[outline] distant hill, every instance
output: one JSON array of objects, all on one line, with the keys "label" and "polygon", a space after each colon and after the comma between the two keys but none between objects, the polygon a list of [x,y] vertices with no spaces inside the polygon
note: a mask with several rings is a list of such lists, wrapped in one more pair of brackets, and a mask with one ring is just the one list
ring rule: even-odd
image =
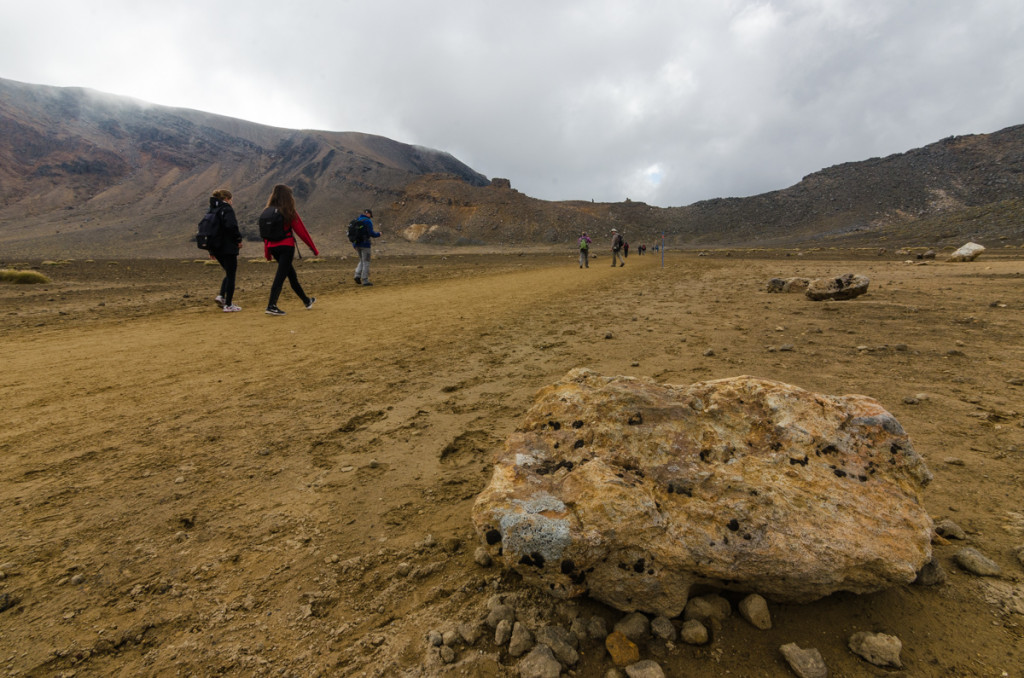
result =
[{"label": "distant hill", "polygon": [[0,257],[192,256],[197,252],[188,241],[211,191],[222,186],[232,189],[241,224],[255,237],[254,221],[274,183],[286,183],[294,187],[301,213],[326,253],[348,252],[343,225],[362,208],[371,206],[391,237],[400,235],[408,242],[516,246],[534,244],[569,245],[583,229],[602,239],[616,225],[633,243],[654,242],[663,232],[674,247],[836,245],[959,245],[971,239],[990,246],[1024,243],[1024,125],[993,133],[953,137],[905,153],[838,165],[809,175],[792,187],[747,198],[719,198],[679,207],[658,208],[637,202],[609,203],[540,201],[516,191],[509,180],[487,178],[447,153],[360,133],[279,129],[197,111],[164,107],[83,89],[30,85],[0,79]]}]

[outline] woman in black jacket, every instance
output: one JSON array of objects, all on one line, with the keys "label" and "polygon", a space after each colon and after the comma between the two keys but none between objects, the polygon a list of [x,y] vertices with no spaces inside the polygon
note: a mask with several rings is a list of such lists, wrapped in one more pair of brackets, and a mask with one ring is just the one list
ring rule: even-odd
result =
[{"label": "woman in black jacket", "polygon": [[242,244],[242,239],[232,204],[232,193],[226,189],[219,189],[210,196],[210,211],[217,211],[219,215],[220,225],[210,251],[211,256],[215,258],[225,271],[225,276],[221,284],[220,293],[215,299],[224,312],[236,312],[242,309],[233,303],[238,254]]}]

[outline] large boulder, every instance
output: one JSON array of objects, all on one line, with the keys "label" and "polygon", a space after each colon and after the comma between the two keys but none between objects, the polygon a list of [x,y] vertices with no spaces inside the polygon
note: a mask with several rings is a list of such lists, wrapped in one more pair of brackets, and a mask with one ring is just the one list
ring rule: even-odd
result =
[{"label": "large boulder", "polygon": [[952,253],[949,258],[949,262],[967,262],[974,261],[986,248],[980,244],[969,242]]},{"label": "large boulder", "polygon": [[861,395],[833,396],[816,394],[783,383],[744,376],[679,386],[639,378],[603,376],[578,368],[542,391],[497,456],[491,482],[476,499],[473,521],[492,556],[536,586],[560,598],[587,594],[619,609],[677,617],[695,586],[755,592],[775,601],[807,602],[840,590],[867,593],[910,582],[931,555],[932,522],[921,501],[921,491],[932,477],[897,420],[876,401]]},{"label": "large boulder", "polygon": [[845,300],[854,298],[867,292],[870,282],[867,277],[859,274],[850,273],[834,278],[824,278],[812,280],[805,290],[805,294],[809,299],[817,301],[824,300]]}]

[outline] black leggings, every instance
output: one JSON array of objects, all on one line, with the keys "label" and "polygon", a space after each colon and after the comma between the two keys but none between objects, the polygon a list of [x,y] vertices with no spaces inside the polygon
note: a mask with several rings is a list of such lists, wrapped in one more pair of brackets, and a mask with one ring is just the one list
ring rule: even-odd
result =
[{"label": "black leggings", "polygon": [[279,246],[270,248],[270,252],[274,259],[279,263],[271,289],[268,308],[276,307],[283,285],[285,278],[287,278],[292,289],[302,301],[304,305],[308,305],[309,301],[298,280],[296,272],[292,263],[295,250],[294,246]]},{"label": "black leggings", "polygon": [[237,254],[223,254],[215,253],[214,256],[225,272],[225,276],[220,287],[220,295],[224,300],[224,305],[228,306],[232,305],[235,285],[238,258]]}]

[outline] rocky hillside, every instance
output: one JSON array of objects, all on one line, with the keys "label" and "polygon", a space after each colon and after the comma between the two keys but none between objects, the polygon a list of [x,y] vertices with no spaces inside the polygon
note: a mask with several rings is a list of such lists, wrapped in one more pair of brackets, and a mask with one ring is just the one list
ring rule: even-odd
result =
[{"label": "rocky hillside", "polygon": [[672,245],[686,247],[832,245],[958,245],[973,239],[989,246],[1024,243],[1021,220],[1024,203],[1024,125],[989,134],[953,137],[898,155],[842,164],[811,174],[792,187],[748,198],[718,198],[680,207],[659,208],[640,203],[549,202],[520,194],[508,179],[489,180],[448,154],[362,133],[285,130],[190,110],[162,107],[82,89],[45,87],[0,80],[0,247],[5,257],[180,256],[196,253],[189,241],[210,192],[223,185],[233,190],[240,221],[254,236],[254,220],[274,183],[293,185],[304,217],[326,252],[348,251],[342,228],[357,211],[370,205],[389,233],[414,243],[508,245],[569,245],[583,229],[602,239],[614,225],[634,243],[656,241],[663,234]]}]

